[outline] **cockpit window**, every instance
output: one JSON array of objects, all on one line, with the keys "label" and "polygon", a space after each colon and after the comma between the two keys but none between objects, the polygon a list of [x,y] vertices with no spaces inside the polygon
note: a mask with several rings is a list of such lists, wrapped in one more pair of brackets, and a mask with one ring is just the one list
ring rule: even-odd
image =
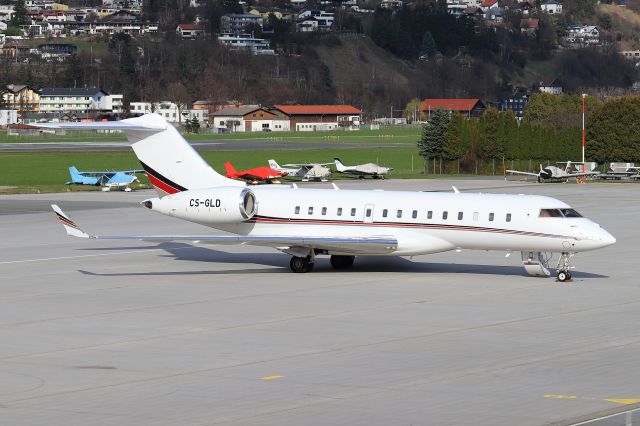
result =
[{"label": "cockpit window", "polygon": [[560,209],[565,218],[579,218],[583,216],[575,210],[573,209]]},{"label": "cockpit window", "polygon": [[564,218],[562,217],[571,218],[577,218],[582,217],[576,210],[572,209],[541,209],[540,212],[539,217],[544,218],[551,218],[549,217],[558,218]]}]

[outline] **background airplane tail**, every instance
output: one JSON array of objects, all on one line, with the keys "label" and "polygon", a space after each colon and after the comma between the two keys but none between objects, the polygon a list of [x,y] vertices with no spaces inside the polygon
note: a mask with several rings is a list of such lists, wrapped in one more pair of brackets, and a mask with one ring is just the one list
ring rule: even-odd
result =
[{"label": "background airplane tail", "polygon": [[70,168],[69,166],[69,172],[71,179],[71,181],[67,183],[69,183],[78,182],[82,180],[82,176],[80,174],[78,170],[75,166],[71,166]]},{"label": "background airplane tail", "polygon": [[237,172],[230,162],[227,162],[224,164],[226,172],[228,176],[233,176],[237,175]]},{"label": "background airplane tail", "polygon": [[268,162],[270,168],[276,170],[280,169],[280,167],[277,162],[273,159],[269,159]]},{"label": "background airplane tail", "polygon": [[341,172],[345,170],[346,168],[339,158],[334,158],[335,164],[338,171]]}]

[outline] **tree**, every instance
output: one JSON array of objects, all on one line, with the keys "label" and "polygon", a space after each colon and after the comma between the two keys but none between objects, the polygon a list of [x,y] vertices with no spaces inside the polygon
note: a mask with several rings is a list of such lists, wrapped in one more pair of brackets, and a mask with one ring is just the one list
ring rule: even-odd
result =
[{"label": "tree", "polygon": [[419,108],[422,102],[419,98],[412,98],[406,105],[403,113],[403,117],[409,122],[417,121],[421,119],[421,112]]},{"label": "tree", "polygon": [[443,148],[446,140],[450,117],[448,112],[441,109],[436,109],[431,115],[430,121],[423,126],[422,136],[418,144],[419,151],[420,155],[427,159],[442,158]]},{"label": "tree", "polygon": [[640,132],[638,132],[638,125],[640,118],[640,97],[623,97],[610,100],[601,105],[593,114],[589,122],[586,145],[586,154],[588,158],[601,164],[610,161],[640,162]]},{"label": "tree", "polygon": [[467,127],[469,123],[462,115],[455,113],[451,118],[448,126],[446,138],[443,145],[442,158],[447,161],[460,160],[465,154],[469,148],[468,144],[469,140],[465,136],[465,127]]},{"label": "tree", "polygon": [[437,51],[437,46],[434,38],[431,31],[426,30],[422,38],[422,43],[420,51],[420,55],[429,58],[433,56]]},{"label": "tree", "polygon": [[18,27],[22,25],[27,25],[31,22],[28,15],[24,0],[18,0],[15,4],[13,13],[9,23],[11,26]]},{"label": "tree", "polygon": [[198,133],[199,131],[200,125],[198,119],[195,117],[186,120],[184,126],[185,131],[189,133]]}]

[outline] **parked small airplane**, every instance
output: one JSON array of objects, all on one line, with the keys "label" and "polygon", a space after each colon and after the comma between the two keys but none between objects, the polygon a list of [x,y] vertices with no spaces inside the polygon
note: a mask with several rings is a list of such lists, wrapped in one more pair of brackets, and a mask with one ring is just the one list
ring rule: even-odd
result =
[{"label": "parked small airplane", "polygon": [[334,158],[335,164],[338,172],[342,173],[349,174],[357,175],[359,179],[363,179],[366,176],[372,176],[372,178],[377,179],[379,178],[384,179],[384,175],[388,174],[394,168],[387,167],[383,167],[373,163],[369,163],[352,166],[345,166],[339,158]]},{"label": "parked small airplane", "polygon": [[[571,178],[578,178],[597,175],[599,172],[589,171],[572,173],[571,165],[576,163],[569,161],[565,162],[561,162],[560,164],[566,164],[565,168],[556,167],[558,166],[548,166],[544,167],[540,163],[540,172],[535,173],[513,170],[505,170],[506,173],[522,175],[535,176],[538,182],[542,182],[546,180],[552,181],[555,180],[562,180],[567,181]],[[581,162],[576,164],[582,164]]]},{"label": "parked small airplane", "polygon": [[143,173],[144,170],[109,171],[87,171],[81,172],[74,165],[68,168],[72,180],[66,182],[66,185],[76,184],[81,185],[87,185],[102,186],[104,191],[109,191],[113,189],[122,190],[128,192],[132,190],[128,186],[139,179],[135,175],[135,173]]},{"label": "parked small airplane", "polygon": [[225,162],[226,178],[237,179],[243,179],[255,184],[259,181],[265,181],[268,183],[281,183],[276,179],[288,175],[288,173],[272,169],[268,167],[261,167],[249,169],[237,172],[230,162]]},{"label": "parked small airplane", "polygon": [[279,166],[275,160],[268,160],[270,167],[275,170],[284,171],[288,172],[290,176],[294,176],[301,177],[303,182],[307,182],[311,180],[324,182],[328,180],[327,178],[331,175],[331,169],[325,166],[334,163],[317,163],[295,164],[285,164],[284,167]]},{"label": "parked small airplane", "polygon": [[177,234],[141,235],[89,235],[55,204],[51,206],[68,235],[93,241],[105,239],[126,239],[161,242],[176,241],[211,244],[234,244],[272,247],[291,256],[290,269],[297,273],[311,272],[318,255],[329,255],[332,268],[349,269],[358,255],[379,256],[411,256],[449,251],[480,250],[520,251],[524,268],[529,275],[550,276],[547,253],[560,253],[557,269],[558,281],[571,279],[570,261],[577,252],[599,249],[614,244],[617,240],[598,224],[584,217],[565,203],[551,197],[486,193],[432,192],[319,189],[278,186],[249,186],[244,182],[228,179],[217,173],[184,139],[177,130],[156,113],[117,122],[91,123],[53,123],[46,125],[53,128],[120,130],[124,132],[159,195],[140,203],[149,210],[232,233],[224,235],[206,233],[186,235]]}]

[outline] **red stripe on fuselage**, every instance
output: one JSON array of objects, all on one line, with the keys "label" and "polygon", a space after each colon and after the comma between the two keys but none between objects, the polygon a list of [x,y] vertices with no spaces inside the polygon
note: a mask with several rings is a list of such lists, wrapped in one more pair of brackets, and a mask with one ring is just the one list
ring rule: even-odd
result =
[{"label": "red stripe on fuselage", "polygon": [[148,172],[146,172],[146,174],[149,180],[153,186],[167,193],[168,194],[173,194],[181,191],[163,182]]}]

